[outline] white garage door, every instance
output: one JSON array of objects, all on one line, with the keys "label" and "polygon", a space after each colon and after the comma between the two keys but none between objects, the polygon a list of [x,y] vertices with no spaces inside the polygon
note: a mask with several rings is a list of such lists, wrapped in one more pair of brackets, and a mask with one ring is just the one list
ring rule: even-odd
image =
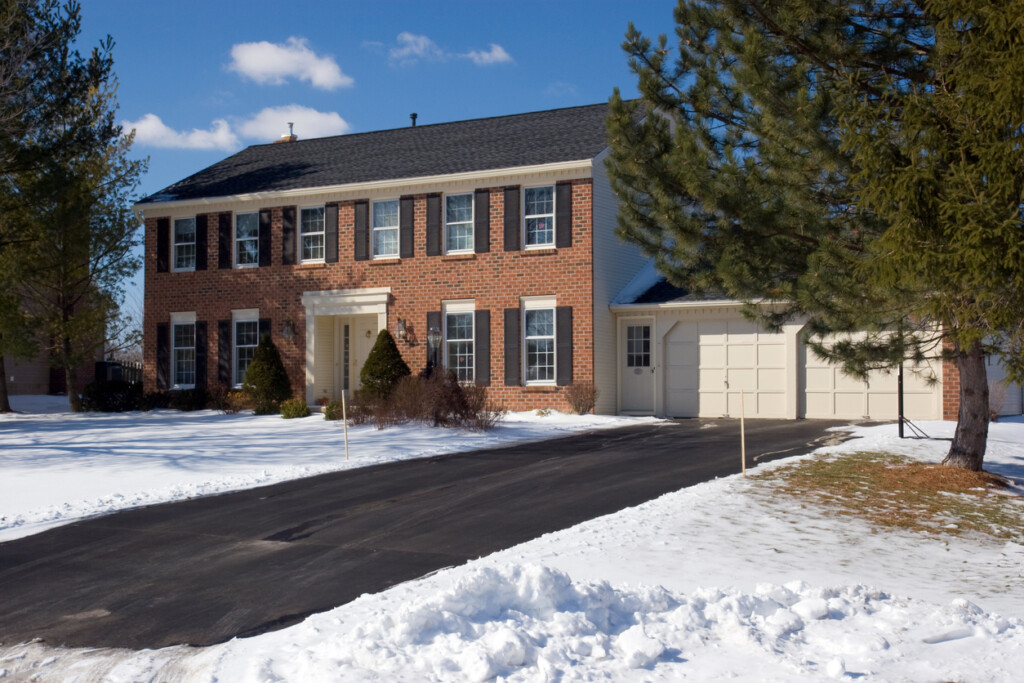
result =
[{"label": "white garage door", "polygon": [[677,417],[738,417],[740,413],[740,390],[744,392],[745,400],[743,408],[746,417],[784,417],[786,376],[785,367],[785,344],[783,335],[760,331],[753,322],[737,320],[679,321],[671,328],[665,338],[665,411],[667,415]]},{"label": "white garage door", "polygon": [[[800,356],[802,393],[799,415],[806,418],[895,420],[898,416],[898,378],[896,370],[888,374],[877,371],[871,374],[866,382],[846,376],[839,367],[820,359],[805,346],[801,345]],[[927,379],[933,372],[938,377],[938,364],[927,363],[916,371],[908,366],[904,372],[904,415],[909,419],[940,419],[941,389],[939,384],[929,385]]]},{"label": "white garage door", "polygon": [[999,388],[994,385],[1005,377],[1005,372],[996,357],[987,356],[986,368],[990,391],[1005,391],[1004,399],[999,410],[999,415],[1022,415],[1022,390],[1020,385],[1012,384],[1004,388]]}]

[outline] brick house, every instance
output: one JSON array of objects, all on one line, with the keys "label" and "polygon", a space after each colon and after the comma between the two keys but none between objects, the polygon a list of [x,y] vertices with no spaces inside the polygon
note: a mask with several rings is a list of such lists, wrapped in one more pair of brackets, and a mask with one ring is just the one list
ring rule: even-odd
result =
[{"label": "brick house", "polygon": [[[239,385],[260,334],[269,333],[281,352],[295,395],[312,402],[360,387],[359,372],[380,329],[389,328],[414,374],[430,361],[456,371],[461,378],[487,387],[491,398],[511,409],[567,408],[563,389],[573,382],[594,381],[601,392],[597,412],[616,412],[616,324],[608,304],[646,261],[635,248],[615,239],[616,204],[604,170],[606,104],[308,140],[287,136],[278,144],[256,144],[139,202],[135,208],[145,222],[145,385],[168,390],[218,384]],[[427,341],[432,329],[441,338],[435,347]]]}]

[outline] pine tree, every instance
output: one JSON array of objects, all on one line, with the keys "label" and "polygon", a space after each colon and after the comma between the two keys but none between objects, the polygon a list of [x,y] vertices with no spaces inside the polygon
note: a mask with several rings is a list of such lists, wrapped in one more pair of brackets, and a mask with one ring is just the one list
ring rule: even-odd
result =
[{"label": "pine tree", "polygon": [[[980,470],[985,450],[987,403],[984,352],[998,352],[1014,378],[1024,377],[1020,325],[1024,244],[1021,240],[1021,78],[1021,19],[1009,4],[960,0],[861,2],[846,0],[681,0],[675,12],[678,42],[673,60],[665,35],[655,44],[630,26],[623,46],[639,81],[640,100],[624,102],[616,91],[611,101],[609,174],[620,200],[619,233],[640,245],[675,284],[692,291],[718,291],[747,302],[745,313],[771,328],[791,319],[806,319],[810,347],[854,376],[944,354],[956,360],[961,376],[961,414],[946,463]],[[863,331],[864,335],[826,347],[826,334]]]},{"label": "pine tree", "polygon": [[363,390],[372,397],[381,398],[386,398],[402,378],[411,374],[410,368],[403,359],[391,334],[387,329],[381,329],[375,342],[360,373],[360,378]]},{"label": "pine tree", "polygon": [[280,413],[280,403],[291,397],[291,388],[289,379],[278,350],[268,334],[263,334],[246,371],[242,386],[243,392],[254,407],[254,412],[258,415]]}]

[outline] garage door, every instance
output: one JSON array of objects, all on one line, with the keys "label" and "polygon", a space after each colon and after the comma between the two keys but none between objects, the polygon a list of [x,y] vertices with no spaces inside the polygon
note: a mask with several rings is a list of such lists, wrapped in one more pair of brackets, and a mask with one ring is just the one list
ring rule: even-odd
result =
[{"label": "garage door", "polygon": [[1013,384],[1001,389],[994,385],[1005,377],[1005,372],[996,357],[988,356],[986,369],[990,387],[990,391],[1004,391],[1004,399],[999,410],[999,415],[1020,415],[1022,411],[1022,391],[1020,385]]},{"label": "garage door", "polygon": [[[898,377],[895,371],[890,373],[872,372],[866,382],[846,376],[839,367],[820,359],[801,343],[800,358],[802,391],[800,409],[800,416],[810,418],[895,420],[898,416]],[[926,377],[938,372],[938,365],[927,363],[919,368],[906,368],[904,372],[904,415],[910,419],[939,419],[941,390],[939,384],[929,385]]]},{"label": "garage door", "polygon": [[785,344],[783,335],[760,331],[754,323],[743,320],[712,320],[708,321],[679,321],[671,328],[665,338],[665,411],[667,415],[679,417],[705,417],[740,416],[740,390],[745,394],[744,412],[746,417],[785,417]]}]

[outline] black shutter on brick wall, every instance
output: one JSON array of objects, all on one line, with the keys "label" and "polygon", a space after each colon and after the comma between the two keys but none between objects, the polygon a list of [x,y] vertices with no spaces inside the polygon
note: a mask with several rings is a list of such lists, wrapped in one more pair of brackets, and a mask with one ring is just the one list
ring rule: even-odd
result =
[{"label": "black shutter on brick wall", "polygon": [[327,204],[325,207],[325,263],[337,263],[339,259],[338,236],[338,208],[337,204]]},{"label": "black shutter on brick wall", "polygon": [[157,221],[157,245],[156,264],[157,272],[169,272],[170,233],[170,222],[168,218],[159,218]]},{"label": "black shutter on brick wall", "polygon": [[555,198],[556,210],[555,233],[555,246],[559,248],[572,247],[572,185],[568,183],[558,183],[556,187]]},{"label": "black shutter on brick wall", "polygon": [[504,251],[515,251],[520,249],[520,190],[519,186],[504,188]]},{"label": "black shutter on brick wall", "polygon": [[399,254],[400,258],[412,258],[414,255],[414,200],[412,196],[406,196],[400,198],[400,230],[399,234],[400,240],[400,249]]},{"label": "black shutter on brick wall", "polygon": [[426,256],[436,256],[441,254],[441,234],[442,230],[441,225],[442,216],[441,199],[441,195],[437,194],[429,194],[426,200]]},{"label": "black shutter on brick wall", "polygon": [[271,331],[271,319],[267,318],[258,318],[258,331],[259,337],[262,341],[263,335],[270,335],[272,340],[273,338]]},{"label": "black shutter on brick wall", "polygon": [[233,239],[232,232],[232,213],[228,212],[218,214],[218,269],[228,269],[232,267],[232,243]]},{"label": "black shutter on brick wall", "polygon": [[[427,349],[427,356],[426,358],[427,366],[438,370],[442,369],[442,360],[440,345],[436,346],[432,346],[428,341],[426,345]],[[427,334],[433,328],[443,331],[441,325],[441,311],[427,312],[426,329]]]},{"label": "black shutter on brick wall", "polygon": [[475,336],[475,380],[476,386],[490,386],[490,310],[476,310],[474,322],[475,326],[474,332]]},{"label": "black shutter on brick wall", "polygon": [[556,385],[563,386],[572,384],[573,378],[573,345],[572,306],[556,307]]},{"label": "black shutter on brick wall", "polygon": [[201,389],[207,387],[207,357],[208,353],[207,338],[207,325],[206,321],[196,321],[195,326],[195,387]]},{"label": "black shutter on brick wall", "polygon": [[282,265],[292,265],[296,263],[296,207],[291,206],[282,208]]},{"label": "black shutter on brick wall", "polygon": [[354,260],[359,261],[368,260],[369,254],[368,201],[364,200],[355,202],[354,207]]},{"label": "black shutter on brick wall", "polygon": [[272,231],[271,222],[271,212],[268,208],[259,211],[259,230],[258,235],[259,267],[266,267],[271,265],[271,235]]},{"label": "black shutter on brick wall", "polygon": [[490,224],[490,194],[488,190],[477,189],[474,194],[474,251],[477,253],[488,253],[490,240],[489,230]]},{"label": "black shutter on brick wall", "polygon": [[232,332],[231,328],[232,324],[232,320],[219,320],[218,325],[218,382],[225,385],[232,385]]},{"label": "black shutter on brick wall", "polygon": [[157,390],[167,390],[169,385],[170,365],[170,326],[166,323],[158,323],[156,326],[156,386]]},{"label": "black shutter on brick wall", "polygon": [[196,250],[195,271],[202,271],[207,269],[208,255],[208,214],[196,215]]},{"label": "black shutter on brick wall", "polygon": [[506,386],[516,386],[521,385],[520,321],[521,313],[519,308],[505,308],[504,313],[504,373]]}]

